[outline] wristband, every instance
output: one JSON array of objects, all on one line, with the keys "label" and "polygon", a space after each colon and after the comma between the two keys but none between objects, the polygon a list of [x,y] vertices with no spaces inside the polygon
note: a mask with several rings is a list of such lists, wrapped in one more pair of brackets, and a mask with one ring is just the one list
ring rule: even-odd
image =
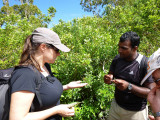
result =
[{"label": "wristband", "polygon": [[152,114],[155,116],[153,117],[160,117],[160,112],[156,112]]}]

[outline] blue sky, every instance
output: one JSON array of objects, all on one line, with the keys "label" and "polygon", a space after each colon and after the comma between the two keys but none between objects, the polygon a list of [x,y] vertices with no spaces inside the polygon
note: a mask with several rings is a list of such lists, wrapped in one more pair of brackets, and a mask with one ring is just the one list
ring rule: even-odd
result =
[{"label": "blue sky", "polygon": [[[82,0],[34,0],[34,5],[38,6],[38,8],[43,12],[41,13],[47,14],[47,9],[51,6],[53,6],[57,11],[54,18],[53,17],[52,21],[49,26],[53,26],[53,24],[58,24],[60,19],[61,19],[66,22],[69,21],[70,21],[75,18],[80,18],[84,16],[93,16],[93,14],[89,12],[84,12],[84,9],[83,11],[81,4],[80,6],[80,1]],[[14,5],[15,4],[20,4],[19,0],[9,0],[10,6]],[[3,3],[2,5],[2,0],[0,0],[0,7],[2,7]]]}]

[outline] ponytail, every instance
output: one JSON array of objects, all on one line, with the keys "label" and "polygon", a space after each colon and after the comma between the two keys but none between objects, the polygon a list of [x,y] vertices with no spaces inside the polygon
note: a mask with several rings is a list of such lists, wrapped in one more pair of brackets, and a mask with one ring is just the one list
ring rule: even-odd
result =
[{"label": "ponytail", "polygon": [[19,66],[25,66],[32,65],[36,67],[38,71],[39,70],[40,72],[41,68],[40,70],[40,65],[38,63],[35,59],[34,57],[35,53],[38,49],[38,48],[40,45],[40,43],[33,43],[32,40],[32,35],[31,35],[26,38],[22,54],[21,55],[20,61],[19,62]]}]

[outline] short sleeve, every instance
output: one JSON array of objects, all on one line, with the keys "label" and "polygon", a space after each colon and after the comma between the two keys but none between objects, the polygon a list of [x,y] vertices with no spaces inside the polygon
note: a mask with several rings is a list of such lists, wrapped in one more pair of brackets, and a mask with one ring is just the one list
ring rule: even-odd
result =
[{"label": "short sleeve", "polygon": [[29,91],[35,93],[36,84],[35,81],[36,77],[33,71],[29,68],[20,68],[16,70],[15,70],[12,76],[11,81],[11,93],[13,93],[19,91],[26,90],[24,91]]},{"label": "short sleeve", "polygon": [[115,56],[115,57],[112,62],[110,66],[110,71],[112,71],[114,73],[117,60],[119,57],[119,55]]}]

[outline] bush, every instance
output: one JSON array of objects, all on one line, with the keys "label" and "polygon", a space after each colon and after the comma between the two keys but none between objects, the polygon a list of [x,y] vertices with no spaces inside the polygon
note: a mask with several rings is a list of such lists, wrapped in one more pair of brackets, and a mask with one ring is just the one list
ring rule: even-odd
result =
[{"label": "bush", "polygon": [[[127,5],[121,6],[117,6],[114,8],[110,9],[111,11],[107,13],[107,15],[102,18],[92,17],[84,17],[80,19],[74,19],[70,22],[65,23],[62,19],[57,26],[56,24],[52,29],[60,36],[62,43],[66,44],[71,50],[69,53],[61,53],[61,56],[58,57],[56,62],[51,66],[53,71],[55,75],[63,84],[67,84],[71,81],[81,80],[88,83],[86,87],[65,91],[64,92],[61,98],[61,103],[66,103],[66,104],[77,101],[82,103],[76,107],[76,116],[67,118],[64,119],[84,120],[89,119],[98,120],[96,119],[102,120],[107,116],[111,101],[114,96],[114,85],[108,85],[104,84],[103,79],[104,74],[107,74],[112,60],[117,53],[117,45],[119,41],[119,37],[125,32],[130,31],[135,31],[140,35],[141,39],[141,43],[139,47],[139,52],[148,56],[152,54],[160,46],[160,42],[159,29],[160,29],[159,22],[160,17],[159,10],[159,4],[160,2],[156,3],[156,0],[147,0],[146,2],[142,0],[138,0],[131,6]],[[0,32],[0,69],[10,67],[18,64],[18,63],[22,49],[22,45],[25,38],[36,28],[42,26],[41,24],[33,24],[32,22],[28,22],[27,19],[16,19],[21,16],[16,15],[16,17],[13,15],[8,18],[7,17],[2,19],[10,19],[12,18],[14,22],[6,22],[5,27],[1,27]],[[106,71],[102,70],[104,65],[105,70]]]}]

